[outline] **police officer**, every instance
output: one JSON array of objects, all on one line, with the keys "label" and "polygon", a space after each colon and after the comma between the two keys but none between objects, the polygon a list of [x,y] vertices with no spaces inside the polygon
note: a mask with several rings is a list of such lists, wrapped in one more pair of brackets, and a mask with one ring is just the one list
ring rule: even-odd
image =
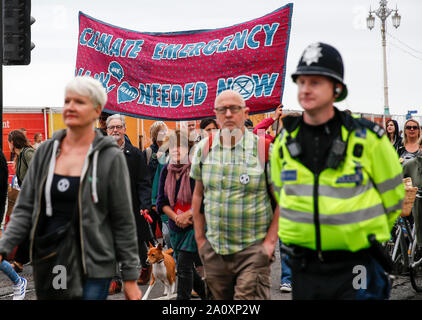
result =
[{"label": "police officer", "polygon": [[401,211],[404,194],[402,171],[398,157],[380,126],[364,119],[357,119],[346,113],[338,110],[333,104],[346,98],[348,91],[343,79],[344,74],[343,63],[340,53],[332,46],[322,43],[315,43],[306,48],[292,77],[298,88],[298,100],[304,111],[302,116],[296,117],[287,116],[283,119],[284,129],[275,140],[271,160],[271,176],[276,196],[280,206],[279,235],[283,243],[283,249],[291,256],[293,299],[388,299],[391,290],[388,274],[390,263],[383,254],[380,243],[388,240],[394,223]]}]

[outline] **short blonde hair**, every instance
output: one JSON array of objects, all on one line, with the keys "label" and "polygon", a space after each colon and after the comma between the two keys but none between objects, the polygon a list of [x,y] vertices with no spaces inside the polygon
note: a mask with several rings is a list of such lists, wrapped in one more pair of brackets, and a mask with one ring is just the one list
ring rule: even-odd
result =
[{"label": "short blonde hair", "polygon": [[98,105],[103,109],[107,101],[107,94],[105,89],[100,81],[89,76],[77,76],[66,85],[65,89],[65,93],[69,92],[73,92],[79,95],[81,95],[89,98],[93,104],[95,109]]}]

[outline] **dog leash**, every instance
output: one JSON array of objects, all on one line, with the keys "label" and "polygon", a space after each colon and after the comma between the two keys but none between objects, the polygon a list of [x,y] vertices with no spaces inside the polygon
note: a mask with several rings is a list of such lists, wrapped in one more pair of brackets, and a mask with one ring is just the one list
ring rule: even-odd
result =
[{"label": "dog leash", "polygon": [[151,224],[153,223],[153,219],[152,218],[149,214],[147,209],[143,210],[140,210],[141,215],[145,218],[147,222],[148,228],[151,238],[151,240],[155,243],[152,245],[156,246],[157,242],[154,235],[152,231]]}]

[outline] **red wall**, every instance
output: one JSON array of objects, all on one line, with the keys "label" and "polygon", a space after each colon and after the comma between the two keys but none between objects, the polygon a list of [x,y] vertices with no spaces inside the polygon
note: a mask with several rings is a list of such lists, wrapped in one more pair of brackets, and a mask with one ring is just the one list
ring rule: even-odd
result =
[{"label": "red wall", "polygon": [[10,157],[11,155],[8,143],[8,136],[9,132],[18,129],[25,128],[27,131],[27,136],[31,144],[33,144],[33,139],[35,133],[39,132],[43,134],[43,140],[45,140],[44,113],[3,113],[3,151],[5,155],[7,160],[10,161]]}]

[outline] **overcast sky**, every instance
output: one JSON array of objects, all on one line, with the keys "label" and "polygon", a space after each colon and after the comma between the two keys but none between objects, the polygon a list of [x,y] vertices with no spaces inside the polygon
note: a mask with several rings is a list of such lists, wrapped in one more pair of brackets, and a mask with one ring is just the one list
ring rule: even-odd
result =
[{"label": "overcast sky", "polygon": [[[81,11],[95,18],[117,26],[142,32],[162,32],[219,28],[233,25],[260,17],[290,3],[294,4],[283,102],[286,108],[300,110],[296,97],[297,89],[289,77],[295,70],[301,54],[307,45],[319,41],[333,45],[341,52],[345,65],[345,81],[349,90],[349,97],[337,106],[341,109],[348,108],[355,112],[384,113],[383,72],[380,19],[376,18],[375,28],[370,32],[365,25],[370,5],[373,9],[379,7],[379,0],[306,0],[288,1],[266,0],[257,1],[241,0],[121,0],[117,1],[99,0],[32,0],[32,15],[37,21],[32,26],[32,40],[36,46],[32,53],[31,64],[27,66],[3,66],[3,102],[5,107],[62,107],[64,85],[74,76],[78,37],[78,12]],[[418,115],[422,114],[422,31],[422,0],[389,0],[388,5],[392,10],[397,6],[402,19],[401,27],[394,29],[390,16],[387,23],[387,61],[390,110],[391,114],[405,114],[409,110],[418,110]]]}]

